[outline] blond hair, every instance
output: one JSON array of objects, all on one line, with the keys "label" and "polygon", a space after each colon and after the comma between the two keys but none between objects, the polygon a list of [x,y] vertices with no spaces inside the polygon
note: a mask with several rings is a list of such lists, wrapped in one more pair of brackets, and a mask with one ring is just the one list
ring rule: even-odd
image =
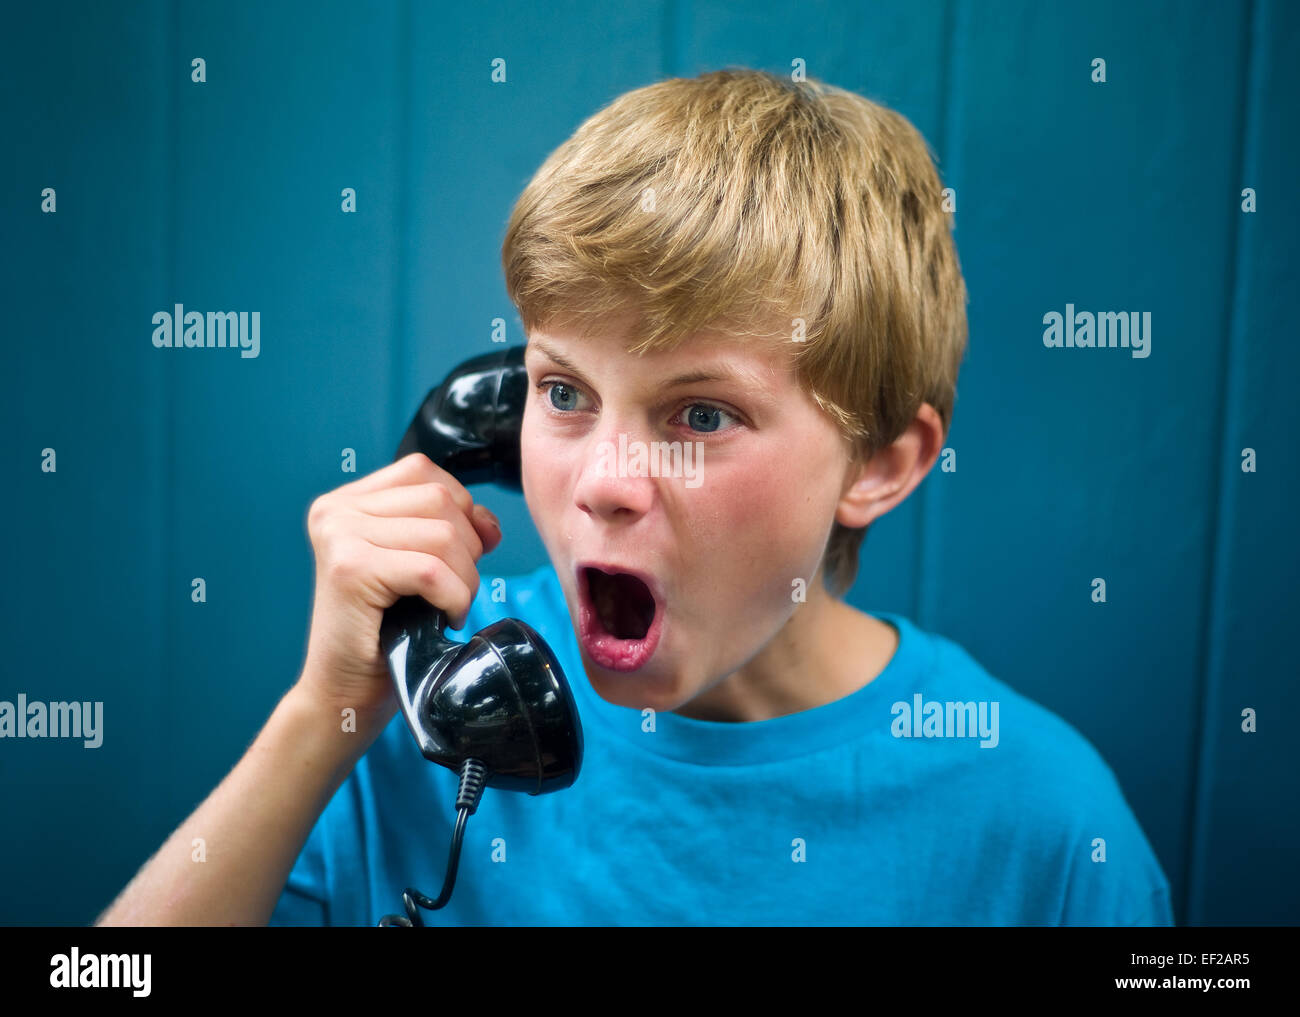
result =
[{"label": "blond hair", "polygon": [[[762,71],[733,68],[655,83],[623,94],[592,116],[547,158],[516,201],[501,250],[506,287],[528,334],[563,319],[593,327],[609,315],[632,310],[638,314],[631,352],[670,348],[703,329],[771,337],[773,320],[793,353],[797,380],[835,421],[856,455],[868,458],[903,434],[924,401],[932,405],[949,431],[960,362],[967,344],[966,293],[937,171],[925,139],[903,116],[858,95],[814,80],[796,82]],[[847,528],[836,522],[823,559],[825,585],[837,596],[853,584],[865,528]]]}]

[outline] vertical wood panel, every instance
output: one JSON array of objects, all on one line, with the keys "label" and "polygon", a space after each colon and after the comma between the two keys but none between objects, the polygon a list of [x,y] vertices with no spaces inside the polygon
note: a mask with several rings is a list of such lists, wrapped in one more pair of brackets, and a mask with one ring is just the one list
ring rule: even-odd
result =
[{"label": "vertical wood panel", "polygon": [[[177,80],[178,165],[174,292],[164,300],[198,312],[261,312],[260,355],[250,359],[228,349],[165,350],[165,383],[174,394],[175,475],[168,497],[175,533],[167,582],[172,640],[167,669],[174,712],[173,753],[184,760],[171,818],[182,820],[237,761],[281,694],[297,679],[306,645],[314,572],[304,521],[311,498],[374,469],[390,455],[389,414],[397,272],[394,240],[399,202],[398,6],[326,2],[309,5],[211,4],[186,1],[179,5],[176,50],[169,65]],[[194,57],[206,59],[206,84],[189,80]],[[357,473],[341,472],[342,449],[356,449]],[[191,602],[193,578],[206,579],[207,603]],[[356,213],[341,211],[343,188],[356,188]]]},{"label": "vertical wood panel", "polygon": [[[911,498],[918,501],[919,522],[918,527],[914,601],[911,615],[922,628],[935,629],[942,623],[944,584],[936,579],[937,559],[943,547],[942,533],[952,511],[950,504],[960,505],[962,483],[971,476],[961,470],[966,411],[962,401],[963,379],[971,373],[964,365],[970,361],[975,344],[982,338],[974,331],[968,294],[968,346],[958,380],[949,432],[944,441],[944,449],[951,449],[956,458],[957,471],[944,473],[942,457]],[[942,186],[952,188],[958,197],[957,211],[961,210],[960,196],[966,192],[962,163],[961,126],[968,92],[956,84],[967,79],[965,64],[966,47],[958,42],[970,34],[971,7],[961,0],[950,0],[944,5],[942,66],[939,77],[944,85],[936,144]],[[969,282],[965,247],[960,226],[964,216],[953,214],[953,236],[964,277]]]},{"label": "vertical wood panel", "polygon": [[[0,920],[28,924],[75,924],[89,921],[167,832],[156,805],[167,746],[153,735],[163,728],[161,630],[157,613],[163,528],[162,422],[158,363],[150,343],[149,307],[165,270],[164,219],[168,190],[165,98],[166,6],[160,2],[115,6],[63,2],[11,7],[0,35],[0,89],[5,157],[0,163],[0,220],[4,228],[5,371],[1,372],[4,455],[5,574],[0,593],[6,645],[0,700],[102,703],[100,747],[87,749],[84,737],[0,740],[0,868],[11,876]],[[43,188],[56,188],[57,212],[40,212]],[[41,450],[56,450],[57,473],[41,472]]]},{"label": "vertical wood panel", "polygon": [[[1235,190],[1244,26],[1238,8],[1210,3],[1190,18],[1181,3],[1101,3],[1082,7],[1018,3],[970,6],[969,29],[958,40],[963,190],[958,197],[958,218],[971,306],[972,339],[956,419],[965,419],[958,484],[947,485],[935,578],[943,600],[935,623],[999,676],[1078,726],[1113,768],[1170,879],[1180,921],[1199,684],[1219,435],[1217,417],[1232,245],[1223,201]],[[1046,312],[1064,313],[1067,303],[1089,311],[1151,311],[1153,352],[1144,360],[1123,349],[1048,349],[1042,340]],[[1091,81],[1092,59],[1108,63],[1105,84]],[[1107,582],[1106,603],[1092,602],[1093,581]]]},{"label": "vertical wood panel", "polygon": [[[1300,13],[1294,4],[1255,0],[1253,10],[1247,127],[1241,173],[1222,198],[1238,232],[1229,356],[1226,360],[1227,407],[1221,445],[1215,465],[1220,477],[1219,510],[1195,826],[1192,832],[1188,918],[1190,924],[1295,924],[1300,913],[1300,885],[1293,868],[1300,851],[1300,789],[1297,785],[1294,722],[1300,711],[1293,645],[1296,576],[1300,574],[1300,543],[1296,539],[1294,507],[1300,499],[1295,442],[1297,411],[1291,387],[1300,370],[1291,305],[1300,250],[1295,231],[1300,211],[1293,181],[1300,149],[1295,132],[1295,99],[1300,93],[1300,76],[1294,56],[1300,47]],[[1242,213],[1240,189],[1255,188],[1258,211]],[[1242,451],[1255,449],[1257,472],[1242,472]],[[1256,733],[1243,732],[1244,709],[1256,712]]]}]

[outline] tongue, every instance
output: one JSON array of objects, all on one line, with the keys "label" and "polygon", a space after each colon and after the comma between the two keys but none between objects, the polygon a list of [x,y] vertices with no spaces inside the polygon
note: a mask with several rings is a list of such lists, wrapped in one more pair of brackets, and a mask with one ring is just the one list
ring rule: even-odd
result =
[{"label": "tongue", "polygon": [[588,573],[592,600],[600,622],[609,633],[620,639],[640,639],[645,636],[654,617],[655,606],[653,598],[643,582],[633,576],[621,573],[610,575],[596,569],[589,569]]}]

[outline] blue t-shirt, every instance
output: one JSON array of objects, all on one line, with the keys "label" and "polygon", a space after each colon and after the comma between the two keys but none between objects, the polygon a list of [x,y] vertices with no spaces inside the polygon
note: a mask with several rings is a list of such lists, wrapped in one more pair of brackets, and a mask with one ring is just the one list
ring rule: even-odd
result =
[{"label": "blue t-shirt", "polygon": [[[900,646],[881,674],[847,697],[813,709],[759,722],[713,722],[616,706],[598,697],[586,678],[559,580],[550,566],[504,581],[505,602],[493,603],[494,578],[484,574],[463,635],[502,617],[521,617],[551,645],[574,692],[586,742],[582,769],[573,787],[538,796],[488,789],[467,824],[455,890],[445,909],[420,911],[425,925],[1172,925],[1168,881],[1109,768],[1086,739],[1060,718],[988,675],[961,647],[890,612],[873,615],[897,628]],[[375,925],[384,914],[403,914],[402,890],[409,886],[435,898],[442,885],[455,816],[456,773],[423,759],[399,712],[326,805],[289,877],[270,924]]]}]

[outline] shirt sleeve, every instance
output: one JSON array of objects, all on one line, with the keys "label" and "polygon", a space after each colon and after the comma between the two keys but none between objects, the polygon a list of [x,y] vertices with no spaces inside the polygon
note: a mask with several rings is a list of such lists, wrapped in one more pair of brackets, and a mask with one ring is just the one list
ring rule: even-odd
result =
[{"label": "shirt sleeve", "polygon": [[1087,814],[1087,822],[1076,828],[1061,924],[1073,926],[1171,926],[1175,924],[1168,880],[1138,821],[1108,770],[1099,800]]}]

